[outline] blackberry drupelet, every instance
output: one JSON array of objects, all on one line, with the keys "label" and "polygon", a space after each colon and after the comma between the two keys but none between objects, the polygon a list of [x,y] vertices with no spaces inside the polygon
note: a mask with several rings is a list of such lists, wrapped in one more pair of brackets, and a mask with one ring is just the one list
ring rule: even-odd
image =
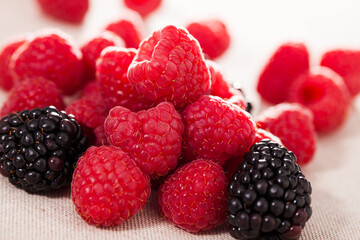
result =
[{"label": "blackberry drupelet", "polygon": [[311,184],[306,179],[302,172],[300,167],[296,162],[296,157],[293,153],[277,143],[267,140],[263,140],[253,145],[249,151],[245,153],[243,163],[239,166],[238,170],[233,176],[228,189],[229,194],[228,211],[228,219],[230,224],[229,231],[234,238],[241,239],[260,239],[264,240],[277,239],[287,240],[298,239],[305,224],[311,216],[312,212],[310,205],[311,201],[310,195],[312,191]]},{"label": "blackberry drupelet", "polygon": [[83,131],[72,115],[68,115],[63,111],[58,111],[54,106],[40,108],[31,109],[7,115],[0,120],[0,172],[3,176],[8,177],[10,182],[14,185],[28,192],[34,192],[47,191],[53,189],[58,189],[70,183],[76,162],[88,146],[88,141],[87,137],[83,135]]}]

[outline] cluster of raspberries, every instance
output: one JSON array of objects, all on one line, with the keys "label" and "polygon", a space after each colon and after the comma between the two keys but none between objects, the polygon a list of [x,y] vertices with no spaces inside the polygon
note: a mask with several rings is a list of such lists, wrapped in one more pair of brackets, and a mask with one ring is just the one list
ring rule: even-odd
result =
[{"label": "cluster of raspberries", "polygon": [[[38,5],[44,14],[58,20],[64,21],[73,24],[78,24],[82,23],[90,7],[90,0],[36,0]],[[144,18],[153,12],[158,9],[162,2],[162,0],[119,0],[119,4],[121,2],[128,8],[136,12]]]},{"label": "cluster of raspberries", "polygon": [[[312,114],[315,131],[320,134],[328,134],[340,128],[344,123],[348,116],[352,100],[360,93],[360,51],[348,49],[336,49],[325,52],[322,56],[319,64],[312,66],[309,61],[309,54],[306,47],[303,43],[289,42],[279,46],[263,69],[258,79],[257,88],[258,92],[265,101],[272,104],[283,104],[283,102],[300,104],[308,109]],[[280,130],[275,130],[271,123],[262,119],[259,126],[269,130],[277,135]]]},{"label": "cluster of raspberries", "polygon": [[[71,37],[58,30],[48,29],[10,41],[0,50],[0,87],[10,93],[0,112],[0,172],[13,184],[29,192],[38,192],[61,188],[71,181],[71,198],[79,215],[90,224],[98,226],[117,226],[144,209],[152,188],[157,188],[159,213],[172,224],[189,232],[207,231],[228,220],[230,235],[239,239],[298,239],[312,213],[310,205],[311,186],[302,173],[300,166],[310,162],[316,150],[316,132],[325,133],[336,129],[344,122],[351,100],[360,90],[357,78],[360,73],[356,67],[359,53],[352,51],[332,51],[325,54],[321,62],[322,67],[310,68],[308,52],[303,44],[283,44],[274,54],[260,75],[258,82],[258,91],[265,101],[279,105],[268,108],[254,119],[250,113],[252,106],[246,99],[241,89],[229,84],[214,61],[226,51],[231,41],[224,23],[218,20],[191,23],[185,28],[169,25],[155,31],[148,38],[143,38],[142,19],[133,13],[111,23],[101,32],[78,48]],[[66,106],[63,96],[79,96]],[[144,10],[142,17],[151,11]],[[134,1],[124,1],[129,5]]]}]

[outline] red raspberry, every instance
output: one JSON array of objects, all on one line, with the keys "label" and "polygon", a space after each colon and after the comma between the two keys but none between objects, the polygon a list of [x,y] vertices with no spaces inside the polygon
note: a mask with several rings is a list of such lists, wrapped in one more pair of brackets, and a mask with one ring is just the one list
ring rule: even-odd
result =
[{"label": "red raspberry", "polygon": [[210,60],[206,60],[206,62],[210,71],[211,87],[210,91],[209,92],[211,95],[218,96],[235,104],[239,106],[244,109],[247,109],[248,105],[244,95],[240,90],[236,89],[233,87],[228,83],[226,81],[220,71],[216,63]]},{"label": "red raspberry", "polygon": [[[243,160],[243,156],[239,156],[239,157],[230,158],[225,164],[223,167],[228,179],[231,179],[234,174],[237,170],[239,165],[241,164]],[[264,139],[268,139],[278,143],[281,145],[283,145],[280,139],[271,133],[265,130],[261,129],[257,129],[256,136],[255,134],[255,139],[253,144],[259,142]],[[250,146],[249,148],[246,152],[250,150]]]},{"label": "red raspberry", "polygon": [[296,155],[298,164],[303,165],[311,161],[316,149],[316,135],[313,122],[313,115],[310,110],[299,104],[295,103],[282,103],[267,109],[259,115],[257,123],[259,127],[267,130],[278,137],[286,147]]},{"label": "red raspberry", "polygon": [[82,80],[82,55],[80,50],[73,45],[71,37],[64,33],[56,30],[45,30],[32,39],[27,41],[16,50],[13,55],[11,60],[10,67],[13,73],[15,81],[21,81],[27,78],[38,77],[40,76],[55,82],[61,92],[65,94],[71,94],[78,90]]},{"label": "red raspberry", "polygon": [[190,23],[186,28],[199,42],[202,49],[205,55],[209,57],[210,59],[214,59],[222,55],[228,48],[230,44],[230,36],[227,29],[225,24],[221,20],[217,19],[210,20]]},{"label": "red raspberry", "polygon": [[78,160],[71,186],[71,197],[77,212],[84,220],[90,224],[98,226],[117,226],[138,213],[142,209],[143,209],[151,191],[149,177],[145,174],[137,167],[135,162],[125,153],[118,148],[113,146],[93,147],[88,148],[84,155]]},{"label": "red raspberry", "polygon": [[133,13],[128,13],[122,18],[110,23],[106,28],[106,30],[110,31],[116,34],[122,38],[124,40],[126,48],[138,48],[141,41],[142,41],[143,37],[144,28],[144,24],[141,18],[136,12],[131,12]]},{"label": "red raspberry", "polygon": [[257,131],[255,137],[254,144],[263,140],[264,139],[268,139],[275,142],[281,144],[279,145],[283,145],[283,144],[279,138],[270,132],[263,129],[257,129]]},{"label": "red raspberry", "polygon": [[297,102],[302,104],[311,110],[314,116],[314,123],[316,131],[322,133],[329,132],[341,126],[347,117],[350,106],[350,95],[343,80],[340,76],[330,69],[325,67],[317,67],[310,70],[310,71],[302,74],[296,79],[290,88],[288,93],[289,95],[288,100],[292,102]]},{"label": "red raspberry", "polygon": [[140,111],[136,113],[122,107],[113,107],[105,121],[104,127],[110,144],[117,146],[127,153],[133,158],[143,172],[148,174],[153,178],[165,175],[170,171],[176,167],[181,151],[181,135],[184,129],[180,114],[176,111],[171,103],[167,102],[163,102],[157,106],[148,110]]},{"label": "red raspberry", "polygon": [[[81,126],[84,131],[84,133],[89,139],[91,145],[102,145],[102,143],[106,142],[105,139],[106,139],[105,135],[100,132],[95,132],[95,128],[103,125],[106,117],[107,116],[107,112],[102,104],[98,102],[91,99],[85,98],[81,98],[71,103],[69,106],[67,106],[65,110],[68,114],[72,114]],[[101,134],[100,139],[95,133]]]},{"label": "red raspberry", "polygon": [[25,39],[15,39],[17,40],[12,40],[3,45],[2,49],[0,49],[0,86],[3,90],[7,91],[11,89],[13,85],[13,79],[10,73],[9,69],[9,65],[11,57],[13,54],[18,48],[20,46],[24,43]]},{"label": "red raspberry", "polygon": [[81,97],[91,99],[101,104],[105,107],[105,102],[103,98],[101,93],[102,89],[100,83],[97,81],[93,80],[93,81],[88,82],[84,87],[81,94]]},{"label": "red raspberry", "polygon": [[63,20],[72,23],[81,23],[88,10],[89,6],[89,0],[37,0],[40,6],[44,12],[50,16],[54,17],[57,19]]},{"label": "red raspberry", "polygon": [[211,161],[205,160],[197,160],[184,165],[175,171],[175,173],[169,176],[163,185],[161,185],[158,194],[158,202],[160,213],[171,223],[180,228],[184,229],[189,232],[197,232],[211,229],[222,223],[226,219],[227,200],[228,196],[226,191],[228,182],[223,170],[219,165]]},{"label": "red raspberry", "polygon": [[98,36],[93,38],[86,43],[81,47],[82,55],[83,53],[84,71],[85,79],[87,80],[91,80],[95,79],[96,61],[100,56],[102,50],[109,46],[116,46],[120,47],[125,45],[122,39],[118,36],[113,33],[108,31],[104,31]]},{"label": "red raspberry", "polygon": [[209,71],[198,43],[185,29],[169,25],[155,32],[141,43],[139,50],[133,61],[129,67],[128,74],[129,81],[135,84],[135,87],[138,93],[150,101],[157,103],[164,101],[168,101],[174,104],[175,108],[180,109],[195,101],[210,89],[210,82]]},{"label": "red raspberry", "polygon": [[187,107],[182,113],[185,129],[183,136],[183,154],[184,160],[188,162],[199,158],[211,160],[222,165],[231,157],[240,156],[252,145],[255,137],[256,127],[251,115],[239,107],[227,101],[215,96],[204,96]]},{"label": "red raspberry", "polygon": [[103,51],[97,63],[97,80],[101,88],[102,95],[108,110],[116,106],[122,106],[128,108],[133,111],[137,111],[147,109],[151,106],[152,103],[143,99],[143,97],[136,92],[134,84],[130,83],[127,76],[128,68],[133,59],[136,54],[136,49],[129,49],[110,47]]},{"label": "red raspberry", "polygon": [[44,108],[42,107],[53,105],[59,110],[61,110],[65,108],[63,100],[55,84],[47,79],[39,78],[34,78],[32,79],[28,79],[21,82],[11,89],[7,98],[7,99],[1,109],[1,116],[11,113],[28,109],[39,108]]},{"label": "red raspberry", "polygon": [[322,57],[320,65],[325,66],[330,68],[343,77],[345,83],[348,88],[351,95],[354,96],[360,93],[360,51],[340,49],[336,49],[325,53]]},{"label": "red raspberry", "polygon": [[288,90],[290,85],[297,76],[309,69],[309,56],[308,51],[305,45],[301,43],[285,43],[278,48],[265,66],[261,73],[259,77],[257,86],[257,90],[263,99],[271,103],[277,104],[282,102],[286,100]]},{"label": "red raspberry", "polygon": [[139,13],[142,17],[146,17],[147,16],[152,12],[156,10],[160,5],[162,1],[163,0],[124,0],[125,6]]}]

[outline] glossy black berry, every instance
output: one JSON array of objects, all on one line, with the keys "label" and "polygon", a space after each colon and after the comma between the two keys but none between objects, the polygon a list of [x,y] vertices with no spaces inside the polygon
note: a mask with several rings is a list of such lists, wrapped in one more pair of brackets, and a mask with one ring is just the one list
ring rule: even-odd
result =
[{"label": "glossy black berry", "polygon": [[80,126],[75,119],[69,116],[64,112],[60,112],[53,106],[40,109],[27,110],[7,115],[0,120],[0,172],[3,176],[8,177],[10,182],[16,186],[23,189],[28,192],[37,192],[60,188],[70,183],[74,167],[78,159],[88,146],[88,140],[84,135]]},{"label": "glossy black berry", "polygon": [[298,239],[305,224],[311,216],[312,212],[310,205],[311,201],[311,184],[307,181],[300,168],[296,163],[296,159],[295,155],[284,147],[269,140],[264,140],[253,145],[250,150],[244,156],[244,160],[230,182],[228,187],[229,197],[228,210],[229,232],[235,239],[276,239],[289,240]]}]

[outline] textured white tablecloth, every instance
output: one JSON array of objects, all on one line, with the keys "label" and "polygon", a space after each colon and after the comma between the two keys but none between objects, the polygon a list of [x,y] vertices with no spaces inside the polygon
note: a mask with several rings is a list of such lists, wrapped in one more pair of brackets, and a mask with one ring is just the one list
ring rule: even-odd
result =
[{"label": "textured white tablecloth", "polygon": [[[254,100],[255,114],[263,107],[260,102],[255,90],[255,82],[261,68],[271,53],[279,44],[289,40],[305,42],[310,50],[312,65],[319,63],[319,56],[326,50],[337,47],[360,48],[360,19],[358,1],[288,1],[284,0],[260,1],[222,1],[165,0],[160,10],[146,21],[146,34],[168,23],[183,25],[192,20],[215,16],[222,18],[227,23],[232,35],[232,45],[228,52],[218,62],[223,72],[229,81],[242,80],[245,91]],[[0,240],[42,239],[47,240],[136,239],[149,240],[208,239],[233,239],[227,234],[225,224],[209,232],[197,234],[190,234],[169,224],[158,215],[156,205],[156,192],[152,193],[146,207],[141,213],[117,228],[96,228],[85,223],[76,212],[70,198],[70,189],[65,189],[54,193],[39,195],[29,194],[12,186],[7,179],[0,177]],[[333,239],[360,240],[360,157],[359,153],[360,135],[360,101],[359,96],[354,103],[348,120],[342,128],[336,132],[318,138],[318,149],[313,162],[303,168],[306,177],[311,181],[313,188],[312,201],[313,215],[302,235],[302,239]],[[61,23],[43,16],[36,7],[35,0],[0,0],[0,42],[13,35],[37,30],[43,27],[59,27],[73,36],[79,44],[95,34],[110,20],[120,16],[124,10],[120,0],[93,0],[90,12],[82,25],[76,26]],[[5,100],[6,94],[1,91],[0,98],[1,103]]]}]

